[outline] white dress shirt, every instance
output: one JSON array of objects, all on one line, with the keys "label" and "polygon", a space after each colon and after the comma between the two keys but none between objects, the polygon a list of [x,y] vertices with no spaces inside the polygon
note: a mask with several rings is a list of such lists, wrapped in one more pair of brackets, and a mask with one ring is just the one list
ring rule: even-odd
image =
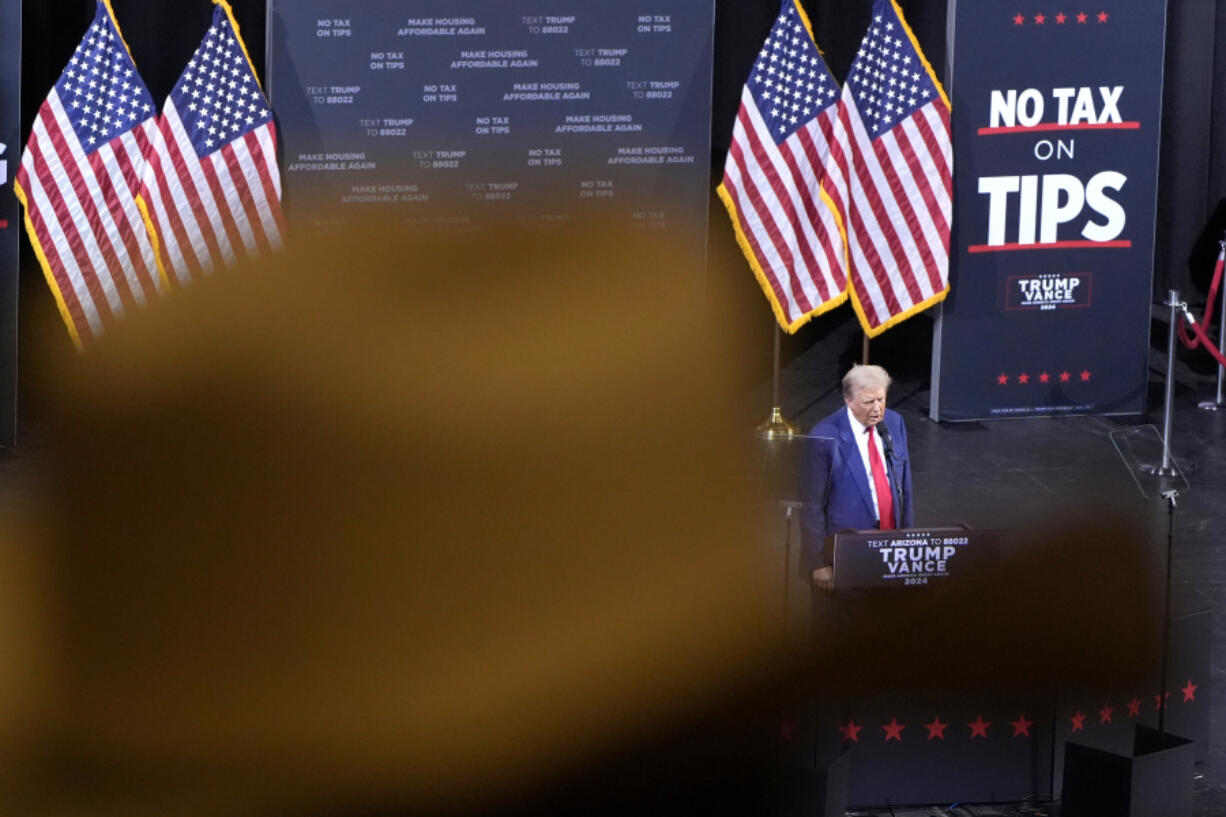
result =
[{"label": "white dress shirt", "polygon": [[[857,446],[866,475],[872,498],[874,512],[880,521],[880,513],[875,483],[873,478],[868,446],[868,428],[858,420],[849,408],[846,408],[847,414],[852,432],[857,442]],[[873,436],[874,441],[883,466],[886,464],[884,446],[879,429],[875,430]]]}]

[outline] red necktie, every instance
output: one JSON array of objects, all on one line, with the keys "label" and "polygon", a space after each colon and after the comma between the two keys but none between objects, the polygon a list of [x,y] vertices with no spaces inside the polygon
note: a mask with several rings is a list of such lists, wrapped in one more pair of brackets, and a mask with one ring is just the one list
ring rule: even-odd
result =
[{"label": "red necktie", "polygon": [[893,498],[883,461],[876,444],[874,426],[867,427],[869,458],[879,511],[880,523],[880,529],[886,530],[895,529],[893,509]]}]

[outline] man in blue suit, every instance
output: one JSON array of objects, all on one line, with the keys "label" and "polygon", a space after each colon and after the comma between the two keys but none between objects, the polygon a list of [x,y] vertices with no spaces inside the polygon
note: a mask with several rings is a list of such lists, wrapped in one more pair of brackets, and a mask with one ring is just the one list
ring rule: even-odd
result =
[{"label": "man in blue suit", "polygon": [[831,589],[834,574],[823,551],[827,536],[849,529],[892,529],[913,526],[911,475],[905,426],[899,413],[886,409],[886,395],[891,379],[880,366],[856,365],[847,373],[842,382],[845,405],[818,423],[810,433],[819,439],[813,441],[807,465],[807,498],[801,514],[802,531],[801,572],[817,589]]}]

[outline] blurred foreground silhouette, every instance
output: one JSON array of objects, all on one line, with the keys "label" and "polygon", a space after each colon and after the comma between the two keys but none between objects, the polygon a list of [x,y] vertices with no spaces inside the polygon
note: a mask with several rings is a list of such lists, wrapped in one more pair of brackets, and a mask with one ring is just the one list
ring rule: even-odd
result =
[{"label": "blurred foreground silhouette", "polygon": [[[261,815],[753,813],[768,784],[780,703],[917,684],[1034,685],[1148,672],[1153,655],[1152,581],[1142,534],[1119,530],[1085,538],[1085,516],[1033,533],[1023,563],[953,594],[894,594],[803,653],[804,635],[784,632],[770,588],[744,429],[734,420],[742,333],[714,288],[666,246],[609,235],[407,235],[387,227],[309,241],[259,267],[227,273],[133,316],[61,376],[53,467],[43,478],[39,516],[25,529],[12,524],[1,634],[14,659],[0,676],[0,709],[13,776],[2,785],[8,813],[30,815]],[[933,672],[906,673],[920,659]]]}]

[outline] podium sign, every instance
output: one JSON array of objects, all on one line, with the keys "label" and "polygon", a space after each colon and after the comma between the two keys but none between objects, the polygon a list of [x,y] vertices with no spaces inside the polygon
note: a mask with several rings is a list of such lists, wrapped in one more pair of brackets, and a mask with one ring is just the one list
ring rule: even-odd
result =
[{"label": "podium sign", "polygon": [[849,531],[834,535],[832,563],[835,589],[886,587],[921,587],[939,585],[995,564],[999,553],[1000,532],[991,530],[972,530],[956,527],[917,529]]}]

